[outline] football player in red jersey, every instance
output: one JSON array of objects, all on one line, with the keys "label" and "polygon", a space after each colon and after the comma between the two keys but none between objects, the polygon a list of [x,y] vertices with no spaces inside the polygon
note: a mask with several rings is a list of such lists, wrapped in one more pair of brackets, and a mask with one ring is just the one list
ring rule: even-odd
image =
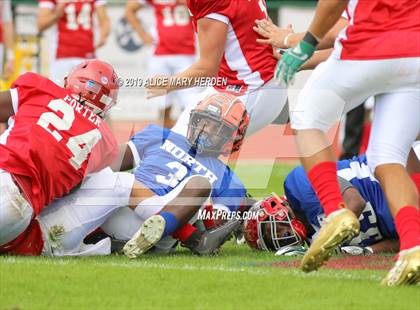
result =
[{"label": "football player in red jersey", "polygon": [[116,103],[118,91],[118,78],[111,65],[98,60],[89,60],[75,67],[65,79],[64,89],[42,76],[32,73],[25,73],[14,82],[10,90],[0,93],[0,121],[4,122],[8,120],[9,127],[0,137],[0,246],[16,242],[25,237],[22,233],[37,214],[54,199],[61,197],[80,184],[87,173],[101,170],[112,162],[118,153],[117,143],[110,129],[103,119],[108,110]]},{"label": "football player in red jersey", "polygon": [[404,0],[378,0],[364,1],[320,0],[311,26],[297,46],[285,53],[276,68],[276,78],[287,84],[291,83],[296,72],[313,54],[319,42],[337,21],[345,9],[350,18],[348,27],[337,37],[334,52],[325,63],[317,67],[301,92],[295,112],[291,112],[292,127],[295,131],[303,165],[327,216],[326,223],[302,260],[301,269],[307,272],[315,270],[327,260],[335,246],[349,239],[359,231],[359,224],[356,217],[345,209],[334,172],[336,165],[332,149],[325,139],[325,133],[340,117],[342,113],[351,110],[370,96],[376,96],[375,113],[367,154],[369,166],[385,192],[389,208],[394,217],[400,241],[400,251],[397,263],[382,283],[388,286],[416,283],[420,281],[420,219],[418,193],[406,170],[407,158],[412,144],[420,132],[420,72],[420,6],[414,1]]},{"label": "football player in red jersey", "polygon": [[[245,105],[250,117],[248,134],[254,133],[272,122],[281,112],[286,104],[287,94],[287,89],[276,85],[273,80],[276,59],[270,46],[258,44],[256,40],[260,37],[253,30],[255,20],[268,18],[265,0],[187,0],[187,5],[192,15],[193,22],[198,35],[199,45],[199,59],[185,71],[171,77],[175,83],[167,83],[166,87],[159,86],[154,78],[149,86],[149,97],[160,95],[181,88],[197,86],[207,86],[204,77],[220,77],[220,84],[212,85],[204,92],[203,97],[216,91],[226,91],[238,96]],[[178,133],[186,135],[190,111],[194,108],[197,103],[194,99],[185,109],[173,130]]]},{"label": "football player in red jersey", "polygon": [[[110,24],[106,10],[106,0],[39,0],[38,27],[39,33],[55,25],[56,25],[51,37],[51,44],[52,48],[51,53],[50,73],[49,78],[62,87],[63,79],[73,67],[85,60],[94,58],[96,49],[104,45],[110,32]],[[95,45],[94,40],[93,23],[93,19],[96,14],[99,30],[99,40]]]},{"label": "football player in red jersey", "polygon": [[[153,55],[148,59],[149,75],[174,75],[184,70],[194,63],[196,59],[195,36],[191,19],[184,0],[136,0],[134,1],[127,1],[125,14],[126,18],[145,45],[154,45],[154,50]],[[159,120],[163,120],[163,127],[169,128],[174,125],[171,115],[171,106],[175,101],[182,109],[190,102],[191,95],[197,93],[192,88],[188,90],[180,90],[172,93],[165,97],[154,98],[153,102],[160,110]],[[155,27],[150,34],[143,29],[141,22],[136,16],[136,12],[147,6],[151,6],[154,10],[155,20]]]}]

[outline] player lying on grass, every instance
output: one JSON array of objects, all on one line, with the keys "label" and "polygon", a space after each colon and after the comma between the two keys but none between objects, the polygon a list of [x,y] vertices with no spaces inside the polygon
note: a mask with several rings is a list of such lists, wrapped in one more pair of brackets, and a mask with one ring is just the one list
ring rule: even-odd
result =
[{"label": "player lying on grass", "polygon": [[[144,208],[138,213],[143,220],[147,220],[139,231],[129,243],[124,248],[125,253],[131,257],[144,253],[161,239],[174,233],[175,229],[182,226],[172,214],[164,213],[154,216],[161,208],[160,197],[172,191],[187,178],[194,175],[200,175],[207,179],[211,185],[211,204],[222,206],[229,211],[237,211],[245,199],[246,191],[241,181],[218,157],[222,154],[227,155],[238,150],[242,143],[248,124],[248,115],[243,104],[237,97],[224,93],[218,93],[209,96],[202,100],[191,113],[188,129],[187,138],[170,130],[161,128],[153,125],[133,136],[124,155],[121,169],[126,170],[135,167],[134,174],[137,180],[156,195],[156,203],[148,208]],[[181,242],[196,253],[203,254],[211,254],[200,247],[205,243],[199,230],[188,223],[177,235]],[[240,225],[236,220],[232,225]]]},{"label": "player lying on grass", "polygon": [[[72,255],[102,255],[111,253],[109,238],[94,245],[86,245],[82,242],[84,238],[110,218],[103,228],[110,235],[127,240],[131,238],[145,220],[157,213],[161,216],[177,222],[171,234],[197,254],[212,254],[239,224],[237,220],[201,233],[186,222],[194,220],[194,216],[208,198],[212,189],[212,199],[219,204],[223,203],[233,210],[238,210],[246,192],[242,184],[229,168],[216,158],[217,148],[227,153],[240,147],[245,132],[248,118],[244,108],[240,101],[230,95],[213,95],[201,103],[191,118],[194,125],[189,140],[156,126],[152,126],[134,136],[130,143],[136,156],[141,151],[141,164],[135,169],[135,175],[142,183],[134,182],[134,175],[127,173],[115,173],[107,169],[88,177],[80,188],[63,198],[55,201],[36,218],[34,225],[41,225],[42,235],[37,230],[27,231],[26,237],[21,243],[18,251],[14,248],[3,249],[3,253],[15,254],[36,255],[41,253],[31,251],[27,244],[37,245],[47,255],[55,256]],[[192,170],[181,177],[180,173],[175,173],[178,177],[167,184],[159,173],[167,173],[169,181],[171,169],[184,169]],[[165,150],[169,142],[178,145],[174,153]],[[188,158],[190,164],[195,163],[187,168],[180,168],[184,163],[181,158]],[[125,167],[130,156],[132,148],[129,148],[123,163]],[[187,152],[181,157],[181,147]],[[130,205],[134,212],[123,206]],[[123,211],[112,216],[119,208]],[[174,166],[175,161],[179,163],[179,167]],[[210,128],[213,136],[209,139]],[[169,242],[170,249],[174,243]],[[172,163],[167,167],[164,163]],[[217,124],[217,129],[212,122]]]},{"label": "player lying on grass", "polygon": [[[10,90],[0,93],[0,122],[8,122],[10,127],[0,136],[0,250],[18,247],[20,240],[25,239],[25,229],[36,229],[40,234],[39,227],[28,227],[32,221],[50,202],[66,194],[80,183],[88,173],[98,171],[111,164],[118,153],[117,142],[103,118],[111,107],[116,104],[118,89],[117,76],[110,64],[97,60],[89,60],[75,67],[65,80],[63,89],[42,76],[32,73],[23,74],[13,84]],[[40,253],[42,249],[36,248],[35,252]]]},{"label": "player lying on grass", "polygon": [[[279,199],[271,197],[253,207],[254,211],[263,213],[259,219],[244,222],[245,238],[249,246],[256,249],[282,252],[293,251],[304,253],[298,249],[290,246],[309,244],[320,228],[325,218],[324,212],[316,195],[309,182],[304,169],[300,166],[292,170],[285,179],[284,186],[285,197]],[[349,242],[341,247],[342,252],[355,255],[385,252],[397,252],[399,248],[398,237],[392,216],[389,211],[384,193],[380,186],[371,173],[367,166],[366,157],[364,155],[348,160],[339,161],[337,165],[337,173],[342,194],[348,208],[352,210],[360,220],[360,233]],[[414,162],[419,160],[414,156],[410,156]],[[413,174],[413,179],[419,178]]]}]

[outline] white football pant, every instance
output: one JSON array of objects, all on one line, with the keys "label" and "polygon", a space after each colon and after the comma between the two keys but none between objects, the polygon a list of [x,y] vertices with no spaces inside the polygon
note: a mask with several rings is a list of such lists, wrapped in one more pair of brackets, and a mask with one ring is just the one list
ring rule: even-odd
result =
[{"label": "white football pant", "polygon": [[33,210],[29,202],[24,197],[14,182],[10,173],[0,169],[0,246],[5,244],[13,240],[21,234],[28,227],[33,215]]},{"label": "white football pant", "polygon": [[[152,55],[148,60],[148,66],[149,76],[173,76],[185,70],[193,64],[196,60],[196,56],[184,55]],[[175,102],[183,110],[191,101],[195,99],[200,90],[199,88],[189,88],[176,91],[173,91],[164,96],[157,97],[150,99],[150,103],[162,110],[171,106]]]},{"label": "white football pant", "polygon": [[75,67],[87,59],[84,58],[60,58],[52,61],[50,65],[50,72],[49,79],[56,83],[58,85],[62,87],[64,86],[64,79],[68,74],[74,66]]},{"label": "white football pant", "polygon": [[[271,80],[259,89],[247,92],[247,93],[239,97],[245,106],[250,116],[249,126],[247,130],[247,136],[251,135],[265,127],[274,121],[279,116],[286,104],[288,94],[287,89],[275,84],[274,80]],[[181,115],[172,130],[177,133],[186,136],[190,117],[190,113],[200,101],[209,95],[218,92],[213,87],[209,87],[202,93],[198,95],[195,100],[190,102]]]},{"label": "white football pant", "polygon": [[407,58],[380,60],[366,60],[362,61],[346,60],[339,60],[331,56],[327,61],[316,68],[300,93],[297,105],[291,111],[292,128],[297,130],[316,129],[327,131],[346,113],[362,103],[371,96],[376,96],[375,117],[369,144],[368,157],[368,163],[373,172],[378,165],[390,163],[397,163],[405,166],[411,146],[419,133],[420,111],[420,58]]},{"label": "white football pant", "polygon": [[[122,172],[116,173],[107,168],[99,172],[88,177],[83,183],[81,187],[68,195],[52,202],[48,207],[43,210],[37,219],[40,224],[44,239],[44,245],[43,254],[51,256],[98,255],[105,255],[110,254],[110,244],[109,240],[96,245],[84,245],[83,241],[85,237],[103,224],[109,216],[119,209],[128,205],[134,181],[134,175]],[[93,252],[92,247],[97,250]]]}]

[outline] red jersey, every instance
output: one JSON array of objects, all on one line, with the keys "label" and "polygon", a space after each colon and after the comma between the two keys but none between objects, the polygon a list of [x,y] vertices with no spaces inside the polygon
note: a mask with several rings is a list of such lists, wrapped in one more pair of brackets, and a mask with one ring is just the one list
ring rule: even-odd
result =
[{"label": "red jersey", "polygon": [[215,19],[228,24],[228,35],[225,47],[225,51],[219,71],[218,76],[223,78],[227,78],[228,84],[227,90],[232,91],[242,92],[259,88],[272,79],[274,75],[274,71],[277,61],[273,55],[272,46],[259,44],[255,41],[259,36],[252,30],[256,19],[260,19],[267,18],[267,14],[265,0],[187,0],[187,4],[193,17],[194,24],[197,25],[198,20],[205,17]]},{"label": "red jersey", "polygon": [[[94,58],[94,51],[93,16],[95,8],[105,4],[105,0],[68,0],[66,2],[63,16],[57,21],[56,37],[54,45],[56,45],[55,58],[68,58],[72,57],[85,58]],[[55,8],[58,0],[39,0],[39,8]]]},{"label": "red jersey", "polygon": [[347,10],[349,22],[349,26],[341,32],[336,41],[334,55],[338,58],[346,60],[366,60],[399,58],[412,57],[420,57],[420,0],[350,0]]},{"label": "red jersey", "polygon": [[108,126],[101,118],[79,103],[64,89],[58,86],[53,82],[39,75],[32,73],[26,73],[18,78],[12,85],[11,91],[15,110],[15,114],[9,121],[9,127],[2,137],[0,144],[0,168],[12,174],[32,206],[36,215],[54,199],[61,197],[67,193],[81,182],[87,173],[98,171],[108,166],[116,158],[118,151],[117,143]]},{"label": "red jersey", "polygon": [[191,19],[187,7],[176,0],[138,0],[140,4],[150,4],[154,9],[156,24],[156,28],[158,39],[157,45],[155,51],[155,55],[195,55],[195,37]]}]

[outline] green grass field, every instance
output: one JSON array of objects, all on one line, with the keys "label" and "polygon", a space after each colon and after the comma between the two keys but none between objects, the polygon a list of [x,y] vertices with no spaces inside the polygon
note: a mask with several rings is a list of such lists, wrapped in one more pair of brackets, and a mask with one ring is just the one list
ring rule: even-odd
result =
[{"label": "green grass field", "polygon": [[[172,308],[183,309],[337,309],[420,309],[420,287],[383,288],[378,285],[387,270],[344,270],[324,268],[317,272],[305,274],[293,267],[279,266],[279,262],[286,262],[296,259],[275,257],[270,253],[254,252],[244,245],[238,246],[229,241],[216,257],[194,257],[186,249],[180,248],[175,255],[167,256],[147,255],[136,260],[129,260],[123,256],[78,258],[14,257],[0,257],[0,309],[160,309]],[[262,195],[274,190],[281,193],[281,181],[292,166],[277,165],[269,181],[267,189],[254,189],[253,194]],[[244,180],[258,178],[260,172],[267,168],[253,165],[245,167],[239,166],[238,171]]]}]

